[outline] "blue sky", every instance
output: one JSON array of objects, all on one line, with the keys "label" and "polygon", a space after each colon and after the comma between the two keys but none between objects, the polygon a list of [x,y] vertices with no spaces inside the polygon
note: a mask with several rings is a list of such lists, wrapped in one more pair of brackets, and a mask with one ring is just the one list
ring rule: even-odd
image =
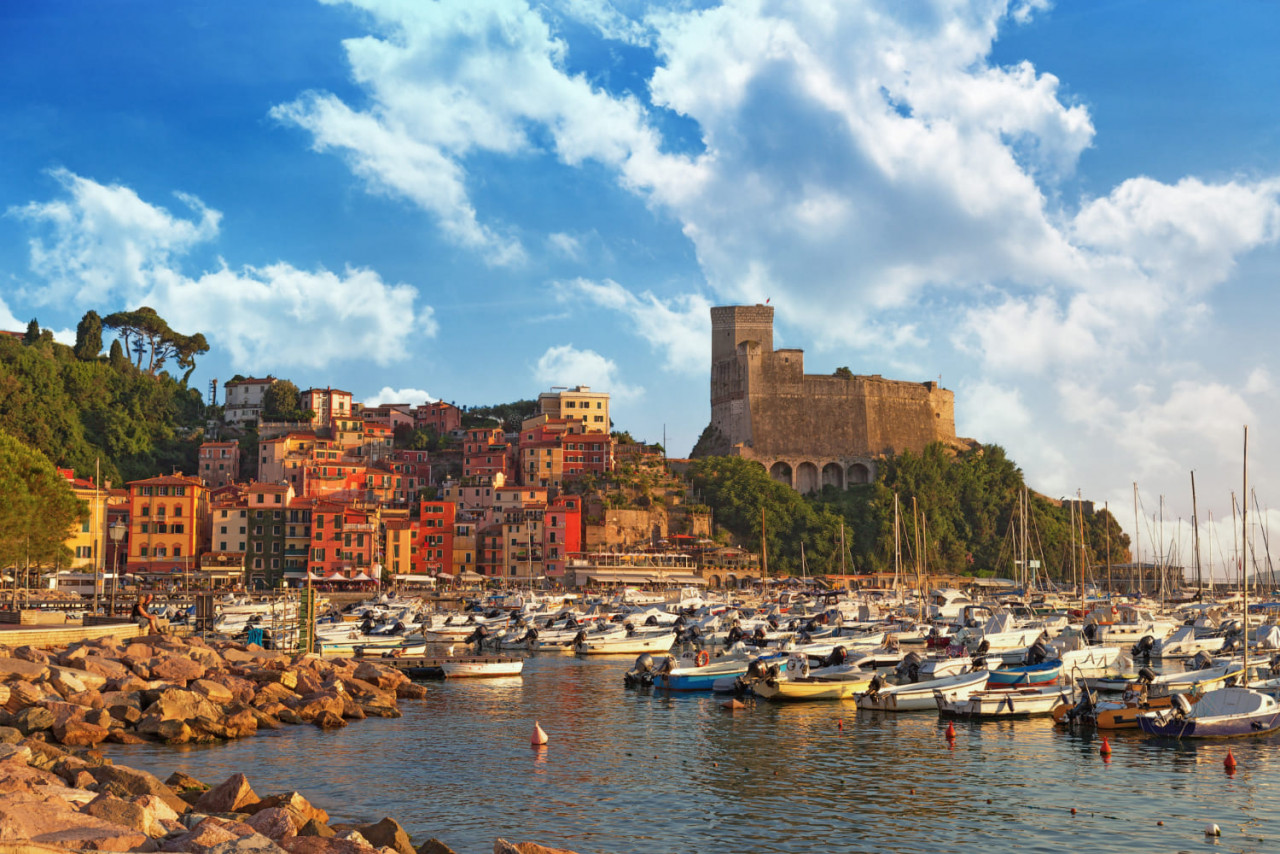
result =
[{"label": "blue sky", "polygon": [[477,405],[533,396],[555,385],[587,384],[613,393],[615,426],[686,455],[708,420],[709,306],[771,300],[779,346],[804,347],[809,372],[853,371],[942,383],[956,392],[958,432],[1005,446],[1042,492],[1111,501],[1132,532],[1132,483],[1141,489],[1144,553],[1153,549],[1149,518],[1166,495],[1166,522],[1190,517],[1188,471],[1196,469],[1203,517],[1228,518],[1239,481],[1240,427],[1250,423],[1259,503],[1272,491],[1278,415],[1271,313],[1280,258],[1279,14],[1270,3],[1113,2],[1054,5],[1034,0],[671,3],[386,0],[95,4],[48,1],[0,4],[0,328],[23,328],[30,317],[68,337],[82,314],[150,304],[183,332],[203,331],[213,346],[193,378],[200,387],[242,372],[347,388],[363,401],[441,399]]}]

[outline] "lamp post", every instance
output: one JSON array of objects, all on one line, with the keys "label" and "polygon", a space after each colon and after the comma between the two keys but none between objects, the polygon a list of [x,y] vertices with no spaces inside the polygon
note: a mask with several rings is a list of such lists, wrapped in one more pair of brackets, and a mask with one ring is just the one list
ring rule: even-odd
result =
[{"label": "lamp post", "polygon": [[113,571],[110,598],[110,615],[115,616],[115,604],[119,567],[119,552],[121,543],[127,530],[126,526],[117,519],[114,523],[109,526],[108,532],[114,545],[113,552]]}]

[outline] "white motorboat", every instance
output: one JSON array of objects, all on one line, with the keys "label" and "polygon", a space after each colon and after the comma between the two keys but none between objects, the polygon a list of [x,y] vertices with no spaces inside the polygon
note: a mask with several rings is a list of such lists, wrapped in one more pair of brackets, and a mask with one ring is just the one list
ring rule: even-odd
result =
[{"label": "white motorboat", "polygon": [[660,634],[647,635],[643,634],[609,636],[597,638],[585,636],[576,643],[575,651],[580,654],[590,655],[605,654],[635,654],[647,652],[668,652],[676,641],[676,632],[664,632]]},{"label": "white motorboat", "polygon": [[486,678],[520,676],[525,662],[522,658],[512,658],[498,657],[496,658],[453,658],[442,660],[441,667],[446,678]]},{"label": "white motorboat", "polygon": [[928,710],[936,709],[935,691],[947,692],[957,701],[966,700],[974,693],[985,690],[989,674],[986,670],[939,678],[927,681],[883,687],[876,686],[876,679],[872,680],[867,692],[858,698],[858,707],[862,709],[892,712]]},{"label": "white motorboat", "polygon": [[962,691],[948,690],[934,690],[935,703],[940,715],[945,717],[998,718],[1048,716],[1059,702],[1065,702],[1065,695],[1061,688],[1054,687],[971,692],[967,697],[961,696]]},{"label": "white motorboat", "polygon": [[1200,652],[1216,653],[1222,649],[1226,639],[1223,635],[1197,636],[1196,626],[1183,624],[1166,638],[1156,641],[1152,651],[1153,655],[1163,658],[1180,657],[1191,657]]}]

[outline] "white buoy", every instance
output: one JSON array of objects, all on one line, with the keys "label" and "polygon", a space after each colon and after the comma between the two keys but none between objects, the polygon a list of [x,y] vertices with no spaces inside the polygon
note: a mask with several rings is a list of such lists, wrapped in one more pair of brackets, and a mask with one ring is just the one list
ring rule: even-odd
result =
[{"label": "white buoy", "polygon": [[454,645],[449,645],[446,649],[446,653],[448,657],[453,657],[455,648]]},{"label": "white buoy", "polygon": [[1221,836],[1221,831],[1219,826],[1215,823],[1206,826],[1204,832],[1207,837],[1217,837]]},{"label": "white buoy", "polygon": [[544,745],[548,743],[548,734],[541,728],[539,723],[535,721],[535,725],[531,739],[531,745],[536,746]]}]

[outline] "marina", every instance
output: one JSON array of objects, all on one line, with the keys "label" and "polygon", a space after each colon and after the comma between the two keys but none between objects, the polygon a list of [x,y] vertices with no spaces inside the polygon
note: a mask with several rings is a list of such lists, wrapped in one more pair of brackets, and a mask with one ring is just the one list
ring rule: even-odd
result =
[{"label": "marina", "polygon": [[[582,852],[694,851],[715,854],[749,851],[886,850],[923,854],[947,850],[1006,850],[1014,838],[1020,850],[1037,852],[1196,851],[1272,852],[1280,835],[1280,806],[1272,796],[1280,739],[1273,735],[1222,743],[1150,739],[1133,730],[1109,733],[1114,752],[1108,761],[1099,755],[1101,737],[1095,730],[1055,727],[1049,719],[955,722],[956,739],[949,745],[937,713],[894,714],[862,711],[847,703],[749,703],[730,713],[711,695],[622,688],[630,659],[535,654],[527,659],[523,679],[430,682],[426,699],[402,704],[403,718],[373,719],[334,732],[294,727],[219,746],[103,745],[109,758],[166,776],[176,768],[211,782],[250,767],[257,791],[301,790],[341,822],[395,816],[418,841],[434,835],[462,854],[491,850],[494,836],[518,837]],[[551,739],[545,749],[530,748],[527,738],[537,720]],[[1225,835],[1215,843],[1202,834],[1205,824],[1219,823]],[[1232,777],[1222,767],[1229,746],[1240,766]]]}]

